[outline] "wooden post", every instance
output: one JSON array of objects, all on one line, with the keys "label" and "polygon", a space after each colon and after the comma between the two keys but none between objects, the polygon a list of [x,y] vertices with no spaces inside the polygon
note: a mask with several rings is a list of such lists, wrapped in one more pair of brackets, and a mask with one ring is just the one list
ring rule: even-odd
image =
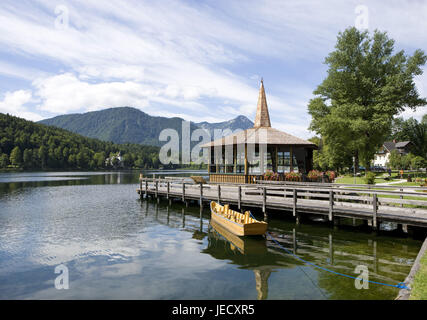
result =
[{"label": "wooden post", "polygon": [[170,184],[170,183],[168,180],[167,185],[167,190],[166,197],[169,201]]},{"label": "wooden post", "polygon": [[279,173],[278,170],[278,147],[276,144],[275,151],[275,172],[278,173]]},{"label": "wooden post", "polygon": [[169,206],[167,206],[167,225],[169,225],[170,217],[170,213]]},{"label": "wooden post", "polygon": [[262,188],[263,192],[263,204],[262,208],[264,215],[266,212],[266,187],[264,187]]},{"label": "wooden post", "polygon": [[182,201],[185,202],[185,183],[183,183],[182,190]]},{"label": "wooden post", "polygon": [[221,200],[221,186],[222,185],[218,184],[218,204],[220,204]]},{"label": "wooden post", "polygon": [[297,252],[297,243],[296,234],[296,230],[297,229],[293,228],[293,253],[296,254]]},{"label": "wooden post", "polygon": [[142,179],[140,176],[140,186],[139,191],[140,199],[143,199],[142,186]]},{"label": "wooden post", "polygon": [[245,176],[249,175],[248,174],[248,162],[247,147],[247,143],[245,143],[245,156],[244,171]]},{"label": "wooden post", "polygon": [[185,228],[185,210],[186,209],[182,208],[182,228]]},{"label": "wooden post", "polygon": [[293,172],[294,171],[293,166],[293,149],[291,145],[290,148],[290,172]]},{"label": "wooden post", "polygon": [[200,232],[203,232],[203,209],[204,208],[200,207]]},{"label": "wooden post", "polygon": [[211,172],[211,162],[212,158],[211,160],[212,154],[212,147],[208,148],[208,172],[209,176]]},{"label": "wooden post", "polygon": [[333,209],[334,199],[333,190],[330,190],[329,195],[329,221],[333,221]]},{"label": "wooden post", "polygon": [[200,183],[200,206],[202,209],[203,205],[203,185],[204,184]]},{"label": "wooden post", "polygon": [[297,214],[297,190],[295,189],[293,189],[293,216],[295,217]]},{"label": "wooden post", "polygon": [[158,182],[160,181],[156,180],[155,185],[155,195],[157,199],[158,197]]},{"label": "wooden post", "polygon": [[241,194],[242,189],[241,191],[241,187],[239,184],[238,189],[238,209],[241,210],[241,198],[242,192]]},{"label": "wooden post", "polygon": [[[403,195],[400,195],[400,199],[403,199]],[[403,207],[403,203],[402,204],[401,202],[400,207]],[[403,188],[401,188],[400,191],[403,192]]]},{"label": "wooden post", "polygon": [[408,225],[406,224],[402,224],[402,230],[404,233],[408,233]]},{"label": "wooden post", "polygon": [[148,182],[149,181],[145,180],[145,195],[146,199],[148,195]]},{"label": "wooden post", "polygon": [[372,225],[373,229],[377,230],[377,208],[377,195],[375,192],[373,195],[373,220]]}]

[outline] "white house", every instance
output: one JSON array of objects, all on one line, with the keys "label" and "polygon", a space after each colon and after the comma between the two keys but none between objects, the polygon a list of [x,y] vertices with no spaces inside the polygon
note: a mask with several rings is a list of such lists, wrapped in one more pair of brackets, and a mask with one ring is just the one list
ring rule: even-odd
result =
[{"label": "white house", "polygon": [[107,158],[105,162],[106,166],[113,166],[114,162],[112,162],[116,159],[118,160],[118,164],[119,166],[123,166],[122,159],[123,161],[123,156],[122,158],[120,151],[118,154],[114,155],[109,158]]},{"label": "white house", "polygon": [[410,148],[411,142],[409,141],[398,142],[394,141],[384,142],[384,144],[383,145],[375,155],[375,157],[373,161],[373,166],[381,167],[385,168],[388,161],[389,161],[390,153],[394,150],[398,150],[399,154],[404,155],[408,153]]}]

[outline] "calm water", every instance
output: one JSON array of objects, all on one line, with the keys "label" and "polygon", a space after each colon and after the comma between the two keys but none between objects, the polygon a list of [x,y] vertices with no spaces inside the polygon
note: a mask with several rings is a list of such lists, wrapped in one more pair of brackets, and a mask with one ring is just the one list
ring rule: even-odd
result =
[{"label": "calm water", "polygon": [[[139,173],[92,173],[77,172],[73,173],[0,173],[0,299],[394,299],[399,289],[371,284],[369,290],[357,290],[352,279],[341,277],[303,264],[270,242],[263,239],[242,240],[209,225],[210,212],[206,209],[201,214],[197,204],[186,208],[179,203],[173,203],[171,207],[164,200],[157,204],[154,200],[139,201],[136,192]],[[393,236],[389,233],[374,234],[354,227],[333,228],[321,223],[307,221],[297,226],[292,219],[279,219],[273,214],[269,222],[269,230],[287,248],[306,260],[341,273],[353,275],[357,265],[365,265],[369,268],[370,280],[396,284],[405,279],[421,245],[421,241]],[[61,264],[67,265],[69,272],[69,290],[58,290],[54,288],[55,267]]]}]

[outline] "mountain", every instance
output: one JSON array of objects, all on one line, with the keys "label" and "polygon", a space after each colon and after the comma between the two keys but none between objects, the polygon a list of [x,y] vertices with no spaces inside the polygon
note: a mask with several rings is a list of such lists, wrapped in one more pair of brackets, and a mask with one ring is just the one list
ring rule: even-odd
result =
[{"label": "mountain", "polygon": [[210,131],[212,137],[214,136],[213,132],[215,129],[219,129],[224,130],[229,129],[234,132],[236,130],[240,130],[238,129],[245,130],[254,127],[254,123],[251,121],[246,117],[241,115],[242,116],[239,116],[234,119],[228,121],[216,123],[211,123],[205,122],[197,123],[195,124],[199,127]]},{"label": "mountain", "polygon": [[[184,119],[176,117],[172,118],[151,116],[141,110],[129,107],[122,107],[118,108],[112,108],[99,111],[77,114],[64,115],[40,121],[41,124],[49,125],[58,127],[89,137],[116,143],[133,143],[147,145],[160,146],[165,143],[159,141],[160,132],[164,129],[168,128],[175,129],[181,137],[182,125]],[[233,130],[238,128],[245,129],[253,127],[253,123],[244,116],[240,116],[232,120],[218,123],[209,123],[205,122],[199,123],[190,122],[190,130],[192,131],[198,128],[204,128],[208,130],[229,128]]]}]

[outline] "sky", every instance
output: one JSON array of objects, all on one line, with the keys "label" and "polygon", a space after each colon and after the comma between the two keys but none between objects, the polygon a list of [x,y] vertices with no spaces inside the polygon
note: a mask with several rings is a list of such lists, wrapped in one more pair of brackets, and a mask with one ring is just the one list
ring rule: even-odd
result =
[{"label": "sky", "polygon": [[[360,0],[356,1],[329,0],[325,1],[306,0],[284,1],[263,0],[227,1],[114,0],[59,1],[51,0],[2,0],[0,4],[0,111],[35,121],[63,114],[80,113],[113,107],[132,106],[154,116],[180,117],[197,122],[220,122],[244,115],[254,121],[261,77],[264,81],[272,126],[302,138],[309,138],[315,134],[308,130],[311,118],[307,110],[308,101],[313,97],[313,92],[326,76],[327,67],[323,62],[328,53],[333,51],[338,33],[352,26],[364,29],[386,31],[395,42],[395,49],[410,55],[417,49],[427,50],[427,0],[387,1]],[[414,79],[420,96],[427,97],[427,66],[423,74]],[[404,111],[402,117],[420,119],[426,111],[425,107],[414,111]]]}]

